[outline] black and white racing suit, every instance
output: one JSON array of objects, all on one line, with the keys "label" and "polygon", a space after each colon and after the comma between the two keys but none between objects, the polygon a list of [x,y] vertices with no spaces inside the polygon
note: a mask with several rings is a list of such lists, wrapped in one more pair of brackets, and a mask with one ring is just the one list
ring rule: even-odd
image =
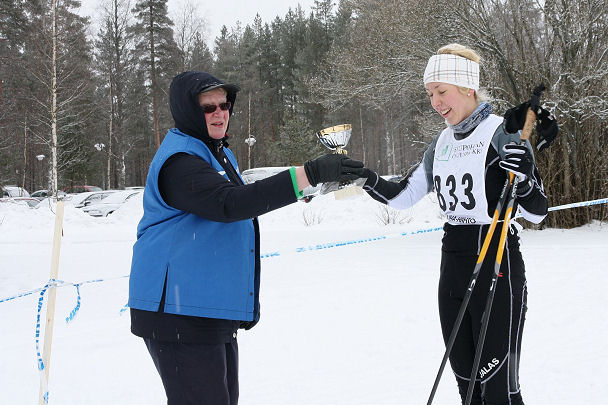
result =
[{"label": "black and white racing suit", "polygon": [[[519,134],[509,134],[504,131],[501,117],[490,115],[467,135],[454,134],[450,127],[441,132],[428,147],[421,162],[399,183],[387,182],[374,173],[368,178],[364,187],[371,197],[394,208],[403,209],[409,208],[430,192],[435,191],[440,206],[446,217],[442,242],[442,253],[438,293],[440,318],[444,340],[447,342],[475,266],[482,244],[507,177],[507,172],[497,164],[505,156],[502,147],[508,142],[519,142]],[[473,398],[472,404],[522,404],[518,375],[522,333],[525,318],[527,290],[524,264],[519,247],[519,236],[516,228],[512,226],[507,238]],[[455,375],[463,403],[466,396],[483,313],[494,267],[501,223],[499,222],[486,257],[450,356],[450,363]],[[513,212],[519,211],[526,220],[538,224],[547,214],[547,201],[538,171],[534,166],[533,174],[518,186],[517,197]],[[526,141],[528,148],[532,150],[531,145]]]}]

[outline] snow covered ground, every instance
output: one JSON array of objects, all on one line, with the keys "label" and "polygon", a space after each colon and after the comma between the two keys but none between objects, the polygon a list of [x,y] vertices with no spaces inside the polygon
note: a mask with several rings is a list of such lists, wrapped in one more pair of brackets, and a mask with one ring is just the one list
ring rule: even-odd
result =
[{"label": "snow covered ground", "polygon": [[[241,394],[240,404],[290,405],[425,404],[443,353],[436,303],[441,231],[411,233],[438,227],[442,222],[430,197],[400,215],[403,224],[381,225],[378,220],[383,208],[366,196],[336,202],[331,195],[315,198],[310,204],[298,203],[261,217],[262,253],[274,254],[263,259],[261,303],[262,321],[252,330],[239,333]],[[74,320],[66,324],[65,319],[76,304],[76,289],[72,286],[59,287],[50,369],[50,404],[166,404],[161,382],[141,340],[129,333],[129,312],[120,312],[127,300],[128,276],[136,225],[141,215],[141,199],[136,199],[107,218],[94,218],[66,205],[59,274],[60,281],[79,283],[89,280],[104,280],[81,285],[81,306]],[[552,229],[522,232],[522,248],[527,267],[529,298],[521,366],[522,390],[526,404],[606,404],[608,369],[608,315],[605,309],[608,280],[608,224],[596,223],[573,230]],[[49,206],[35,210],[3,204],[0,208],[0,300],[43,287],[49,277],[54,215]],[[39,381],[35,345],[35,324],[39,292],[0,303],[0,404],[37,404]],[[434,404],[459,404],[455,381],[447,367]],[[341,246],[333,246],[342,241],[359,242]]]}]

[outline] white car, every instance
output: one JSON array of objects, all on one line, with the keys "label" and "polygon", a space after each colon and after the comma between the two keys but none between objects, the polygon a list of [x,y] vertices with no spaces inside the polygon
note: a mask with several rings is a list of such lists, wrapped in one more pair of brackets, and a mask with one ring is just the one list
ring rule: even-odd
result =
[{"label": "white car", "polygon": [[30,195],[27,190],[21,187],[11,185],[9,186],[2,186],[2,197],[30,197]]},{"label": "white car", "polygon": [[102,200],[92,204],[83,207],[82,210],[92,216],[99,217],[105,217],[117,210],[128,200],[133,197],[142,192],[141,190],[121,190],[113,193],[106,197]]},{"label": "white car", "polygon": [[30,208],[35,208],[40,202],[38,199],[30,197],[3,197],[1,198],[0,199],[0,203],[7,203],[19,205],[27,206]]},{"label": "white car", "polygon": [[[246,185],[254,182],[271,176],[277,174],[282,171],[289,170],[290,167],[262,167],[258,168],[254,168],[245,170],[240,174]],[[316,195],[321,188],[321,184],[315,187],[311,186],[306,187],[303,191],[303,195],[301,199],[308,202]]]},{"label": "white car", "polygon": [[[79,201],[74,203],[74,208],[83,208],[83,207],[99,203],[102,200],[114,193],[121,190],[104,190],[106,191],[86,193],[89,194],[83,199]],[[83,194],[85,193],[80,193]]]}]

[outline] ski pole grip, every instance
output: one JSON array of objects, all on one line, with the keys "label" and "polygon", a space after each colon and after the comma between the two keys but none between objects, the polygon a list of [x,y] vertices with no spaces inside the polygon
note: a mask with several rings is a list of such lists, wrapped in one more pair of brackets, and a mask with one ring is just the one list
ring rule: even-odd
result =
[{"label": "ski pole grip", "polygon": [[521,140],[528,140],[530,137],[536,119],[536,115],[534,111],[531,110],[533,109],[528,108],[525,121],[520,137]]},{"label": "ski pole grip", "polygon": [[534,89],[531,96],[530,101],[530,106],[527,111],[525,122],[521,133],[520,138],[523,141],[529,139],[536,120],[536,112],[540,105],[540,99],[542,92],[547,88],[542,83]]}]

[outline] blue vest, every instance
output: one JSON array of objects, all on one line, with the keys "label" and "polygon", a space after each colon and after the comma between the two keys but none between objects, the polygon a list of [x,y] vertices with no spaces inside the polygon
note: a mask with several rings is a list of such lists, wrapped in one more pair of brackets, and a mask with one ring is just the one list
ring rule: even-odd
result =
[{"label": "blue vest", "polygon": [[[166,160],[176,153],[183,152],[201,157],[228,180],[223,168],[203,142],[185,134],[174,128],[167,133],[150,166],[143,198],[144,213],[137,230],[137,240],[134,246],[129,286],[129,307],[149,311],[158,311],[165,280],[167,284],[164,311],[168,313],[214,318],[250,321],[257,317],[257,307],[255,285],[255,230],[251,219],[225,223],[212,221],[171,207],[164,202],[158,189],[158,178],[160,170]],[[232,152],[226,148],[224,152],[238,173],[238,167]]]}]

